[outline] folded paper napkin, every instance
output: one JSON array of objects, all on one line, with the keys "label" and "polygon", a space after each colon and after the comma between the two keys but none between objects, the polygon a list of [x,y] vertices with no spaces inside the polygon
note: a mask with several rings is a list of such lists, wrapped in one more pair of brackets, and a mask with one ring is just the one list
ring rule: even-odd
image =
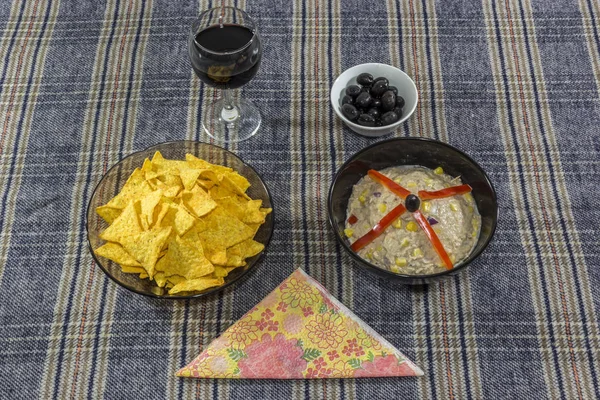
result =
[{"label": "folded paper napkin", "polygon": [[423,371],[415,365],[383,338],[336,299],[322,286],[299,268],[277,288],[214,341],[191,363],[177,372],[177,376],[200,378],[231,378],[280,379],[316,378],[339,378],[417,376],[423,375]]}]

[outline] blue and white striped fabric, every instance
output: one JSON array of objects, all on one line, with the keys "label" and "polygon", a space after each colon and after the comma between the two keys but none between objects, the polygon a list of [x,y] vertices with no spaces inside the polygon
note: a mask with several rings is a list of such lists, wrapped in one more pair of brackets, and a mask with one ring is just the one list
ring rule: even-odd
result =
[{"label": "blue and white striped fabric", "polygon": [[[125,155],[163,141],[181,139],[208,140],[200,125],[207,104],[218,94],[195,79],[187,60],[185,39],[194,16],[218,1],[120,0],[6,0],[0,2],[0,399],[83,399],[333,398],[600,399],[600,275],[598,187],[600,180],[600,3],[595,0],[544,1],[540,0],[383,0],[229,1],[246,10],[257,20],[264,42],[264,58],[259,74],[242,92],[262,109],[265,124],[256,138],[228,147],[257,169],[271,189],[276,210],[276,232],[263,262],[245,282],[205,299],[193,301],[159,301],[134,294],[115,285],[94,264],[87,248],[84,225],[87,200],[104,172]],[[501,210],[495,241],[464,275],[423,288],[394,285],[352,265],[327,229],[326,196],[333,173],[350,155],[373,141],[353,135],[333,114],[327,99],[332,81],[346,68],[364,62],[384,62],[400,67],[415,79],[421,97],[417,111],[394,135],[432,137],[458,146],[483,165],[497,188]],[[173,374],[298,267],[302,267],[426,372],[424,378],[396,379],[298,381],[202,381],[177,379]]]}]

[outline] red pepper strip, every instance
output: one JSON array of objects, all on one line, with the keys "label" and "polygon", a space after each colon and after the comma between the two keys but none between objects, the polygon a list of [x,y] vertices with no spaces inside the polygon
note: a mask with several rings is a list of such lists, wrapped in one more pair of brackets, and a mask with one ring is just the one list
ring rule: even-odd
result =
[{"label": "red pepper strip", "polygon": [[406,211],[406,209],[403,204],[400,204],[387,214],[367,233],[352,244],[351,247],[354,252],[357,252],[369,244],[382,234],[392,223]]},{"label": "red pepper strip", "polygon": [[395,182],[379,172],[372,169],[368,171],[368,175],[373,179],[400,197],[400,198],[404,199],[412,193]]},{"label": "red pepper strip", "polygon": [[455,195],[459,195],[471,192],[472,190],[471,186],[467,184],[456,186],[436,191],[419,191],[418,194],[419,198],[422,200],[438,199],[450,197]]},{"label": "red pepper strip", "polygon": [[413,213],[413,216],[419,225],[423,230],[432,244],[435,250],[444,263],[447,269],[449,270],[453,269],[453,264],[437,235],[427,220],[427,218],[418,210]]},{"label": "red pepper strip", "polygon": [[348,223],[352,224],[351,225],[355,224],[358,220],[356,216],[352,214],[348,219]]}]

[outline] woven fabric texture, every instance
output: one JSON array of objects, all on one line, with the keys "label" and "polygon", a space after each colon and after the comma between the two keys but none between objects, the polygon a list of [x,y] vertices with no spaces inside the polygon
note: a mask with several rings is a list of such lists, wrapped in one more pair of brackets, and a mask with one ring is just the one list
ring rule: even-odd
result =
[{"label": "woven fabric texture", "polygon": [[[111,282],[93,262],[85,237],[85,210],[92,191],[106,170],[127,154],[164,141],[186,139],[209,141],[200,126],[207,106],[219,93],[199,83],[187,60],[187,34],[196,14],[221,2],[206,0],[1,0],[0,11],[0,399],[114,399],[319,398],[600,399],[600,272],[598,190],[600,179],[600,3],[595,0],[544,1],[540,0],[378,0],[240,0],[228,2],[246,10],[257,22],[265,46],[259,74],[241,92],[261,109],[264,120],[259,134],[246,142],[226,146],[259,171],[272,192],[277,226],[264,260],[244,282],[204,299],[191,301],[160,301],[131,293]],[[479,162],[493,181],[499,196],[499,223],[494,240],[478,260],[461,275],[423,288],[395,285],[353,265],[328,230],[326,203],[329,184],[337,168],[352,154],[376,140],[359,137],[343,126],[329,105],[329,87],[344,69],[365,61],[393,64],[413,76],[421,97],[414,115],[392,135],[430,137],[455,145]],[[424,377],[355,380],[241,381],[180,379],[175,373],[300,266],[356,314],[425,371]]]}]

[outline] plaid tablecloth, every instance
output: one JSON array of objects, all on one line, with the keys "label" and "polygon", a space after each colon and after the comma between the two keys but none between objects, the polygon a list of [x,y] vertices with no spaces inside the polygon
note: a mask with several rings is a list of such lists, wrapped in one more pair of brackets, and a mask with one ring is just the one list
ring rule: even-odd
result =
[{"label": "plaid tablecloth", "polygon": [[[129,153],[163,141],[181,139],[208,140],[199,125],[207,104],[216,94],[195,79],[187,60],[186,37],[194,15],[217,1],[127,0],[2,0],[0,12],[0,399],[300,398],[403,398],[518,399],[600,398],[600,273],[598,187],[600,180],[600,5],[597,0],[537,1],[405,0],[401,1],[295,0],[236,1],[257,20],[264,40],[264,58],[259,74],[242,92],[262,109],[264,124],[256,138],[228,147],[261,172],[274,196],[277,228],[264,260],[245,282],[209,298],[193,301],[159,301],[128,292],[110,281],[93,262],[85,240],[84,215],[91,191],[106,169]],[[394,135],[433,137],[461,148],[482,164],[497,188],[500,206],[499,226],[491,246],[463,275],[426,287],[398,286],[357,268],[340,250],[327,226],[326,195],[334,171],[353,153],[374,141],[354,135],[335,117],[327,101],[331,83],[346,67],[365,62],[381,62],[398,66],[414,78],[421,96],[417,111]],[[203,381],[178,379],[173,374],[296,268],[302,267],[427,372],[423,378],[302,381]]]}]

